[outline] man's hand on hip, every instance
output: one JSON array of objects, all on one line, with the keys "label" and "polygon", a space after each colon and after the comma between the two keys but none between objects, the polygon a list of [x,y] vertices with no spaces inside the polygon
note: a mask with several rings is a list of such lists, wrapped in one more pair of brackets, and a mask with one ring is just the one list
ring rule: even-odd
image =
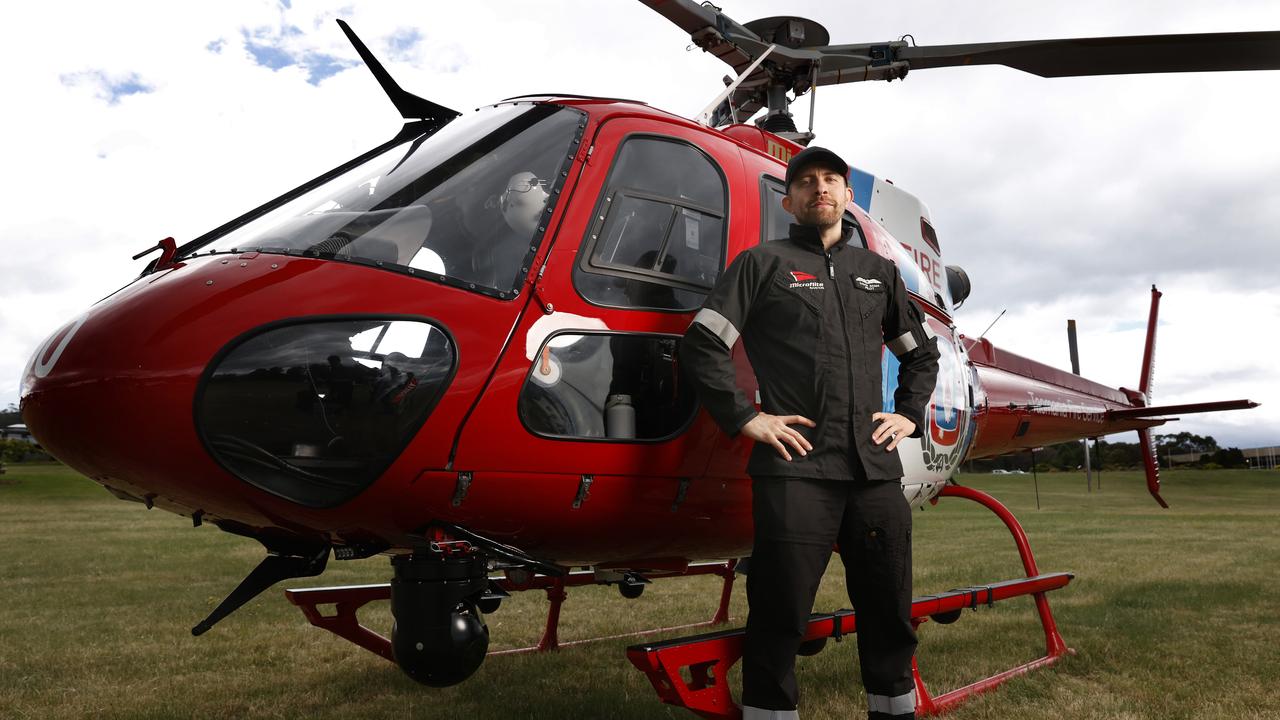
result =
[{"label": "man's hand on hip", "polygon": [[889,443],[885,448],[886,452],[895,450],[900,441],[912,435],[916,428],[915,423],[901,415],[894,413],[877,412],[872,415],[872,421],[881,421],[873,432],[872,440],[878,446],[888,438]]},{"label": "man's hand on hip", "polygon": [[817,423],[800,415],[778,416],[760,412],[743,426],[739,432],[757,442],[764,442],[772,445],[787,462],[793,460],[785,446],[789,445],[802,456],[812,449],[812,444],[797,430],[790,427],[793,423],[815,428]]}]

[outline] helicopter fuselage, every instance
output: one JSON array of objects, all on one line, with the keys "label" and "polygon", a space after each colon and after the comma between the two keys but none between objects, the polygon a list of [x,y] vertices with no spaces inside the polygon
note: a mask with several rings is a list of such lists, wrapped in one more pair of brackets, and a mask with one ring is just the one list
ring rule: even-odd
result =
[{"label": "helicopter fuselage", "polygon": [[[430,137],[408,137],[384,147],[384,159],[354,161],[325,184],[305,186],[184,247],[167,267],[154,267],[46,340],[27,369],[22,404],[27,423],[51,453],[120,496],[256,535],[296,536],[389,552],[413,548],[433,522],[450,523],[559,564],[650,568],[750,553],[751,535],[747,440],[722,435],[682,384],[674,347],[719,271],[741,250],[779,235],[790,220],[778,205],[785,159],[799,147],[747,125],[714,130],[637,103],[602,99],[540,98],[503,103]],[[955,331],[950,296],[914,259],[929,250],[941,265],[936,236],[899,240],[867,212],[871,199],[849,209],[865,248],[897,262],[943,353],[924,437],[901,443],[904,493],[915,507],[934,497],[962,460],[1046,438],[1021,428],[1003,398],[1026,395],[1029,382],[1057,403],[1064,388],[970,360],[971,341]],[[547,196],[535,231],[513,251],[491,239],[516,192]],[[891,411],[898,362],[882,349],[883,405]],[[905,228],[928,216],[901,193],[894,200]],[[529,147],[564,146],[544,158],[510,146],[531,133],[541,133]],[[739,381],[750,398],[756,382],[739,347]],[[541,162],[548,167],[515,182],[512,169]],[[996,376],[994,402],[979,373]],[[1078,433],[1075,421],[1048,434]]]}]

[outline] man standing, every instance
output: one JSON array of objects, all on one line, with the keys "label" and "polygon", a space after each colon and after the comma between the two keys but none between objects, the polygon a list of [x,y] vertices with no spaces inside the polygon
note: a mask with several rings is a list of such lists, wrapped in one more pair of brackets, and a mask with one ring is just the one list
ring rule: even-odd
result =
[{"label": "man standing", "polygon": [[[680,358],[697,388],[699,398],[726,434],[740,433],[755,441],[747,469],[753,480],[754,547],[747,579],[749,607],[743,662],[743,720],[798,718],[795,657],[834,542],[839,545],[850,600],[857,614],[860,663],[871,720],[914,718],[915,696],[910,664],[917,641],[911,623],[910,508],[901,490],[902,467],[895,448],[903,438],[921,436],[926,405],[934,387],[940,353],[892,262],[849,242],[857,230],[842,218],[853,194],[847,183],[848,165],[830,150],[812,146],[795,155],[788,164],[783,208],[797,218],[787,237],[743,251],[726,270],[682,340]],[[740,335],[759,384],[762,411],[758,411],[736,384],[730,351]],[[900,360],[893,412],[882,412],[881,345],[887,346]]]}]

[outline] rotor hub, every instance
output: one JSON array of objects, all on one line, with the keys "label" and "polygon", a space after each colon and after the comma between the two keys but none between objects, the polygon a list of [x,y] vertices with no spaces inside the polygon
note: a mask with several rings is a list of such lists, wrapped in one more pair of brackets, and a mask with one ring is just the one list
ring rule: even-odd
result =
[{"label": "rotor hub", "polygon": [[793,16],[775,16],[756,20],[745,23],[744,27],[753,32],[764,42],[794,49],[827,46],[830,42],[830,35],[824,26],[810,19]]}]

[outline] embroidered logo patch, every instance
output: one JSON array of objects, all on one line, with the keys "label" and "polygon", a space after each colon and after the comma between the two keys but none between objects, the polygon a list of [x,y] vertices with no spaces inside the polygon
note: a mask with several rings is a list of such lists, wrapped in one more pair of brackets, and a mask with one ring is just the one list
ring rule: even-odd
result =
[{"label": "embroidered logo patch", "polygon": [[820,290],[825,288],[824,283],[813,274],[797,270],[789,271],[792,281],[789,285],[789,289],[816,289]]},{"label": "embroidered logo patch", "polygon": [[874,278],[855,277],[855,283],[860,289],[868,291],[875,292],[883,290],[884,284],[882,281]]}]

